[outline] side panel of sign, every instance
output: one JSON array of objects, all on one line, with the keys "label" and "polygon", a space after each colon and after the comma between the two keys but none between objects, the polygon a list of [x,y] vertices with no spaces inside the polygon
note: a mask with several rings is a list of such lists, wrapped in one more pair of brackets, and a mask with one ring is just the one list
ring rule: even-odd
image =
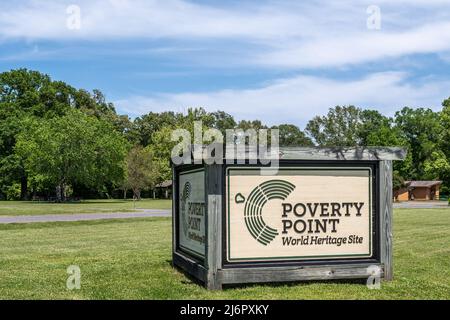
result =
[{"label": "side panel of sign", "polygon": [[275,175],[260,175],[260,168],[227,168],[227,208],[226,212],[227,258],[229,262],[243,262],[289,260],[351,258],[368,258],[372,256],[372,171],[370,167],[346,168],[341,167],[331,168],[283,168]]},{"label": "side panel of sign", "polygon": [[205,216],[206,212],[205,203],[205,174],[204,169],[198,169],[179,173],[179,189],[178,193],[179,209],[179,228],[178,232],[180,249],[192,255],[202,258],[205,256]]}]

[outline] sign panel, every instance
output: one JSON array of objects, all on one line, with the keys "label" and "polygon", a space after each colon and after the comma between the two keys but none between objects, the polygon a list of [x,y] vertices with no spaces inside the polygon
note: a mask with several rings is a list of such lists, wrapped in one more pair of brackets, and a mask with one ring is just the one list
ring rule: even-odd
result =
[{"label": "sign panel", "polygon": [[195,256],[203,258],[205,255],[205,243],[206,239],[205,234],[205,216],[206,212],[205,205],[205,173],[203,168],[179,173],[179,189],[178,193],[179,209],[179,226],[178,230],[179,234],[179,245],[181,249]]},{"label": "sign panel", "polygon": [[244,262],[286,260],[349,258],[367,258],[372,256],[372,198],[371,194],[372,172],[370,167],[319,167],[315,168],[307,167],[280,168],[276,175],[260,175],[261,168],[231,167],[227,169],[227,201],[226,216],[227,260],[231,262]]}]

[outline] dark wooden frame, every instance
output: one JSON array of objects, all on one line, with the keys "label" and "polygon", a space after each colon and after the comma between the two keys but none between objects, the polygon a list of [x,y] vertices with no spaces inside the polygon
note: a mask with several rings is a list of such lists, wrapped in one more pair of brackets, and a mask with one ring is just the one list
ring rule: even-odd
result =
[{"label": "dark wooden frame", "polygon": [[231,284],[288,281],[366,278],[372,275],[368,270],[369,266],[378,266],[381,271],[380,276],[386,280],[391,280],[393,276],[392,259],[392,160],[403,160],[407,152],[402,148],[284,148],[280,150],[280,166],[297,164],[338,164],[344,166],[357,163],[371,164],[375,168],[374,179],[375,186],[373,202],[375,206],[374,214],[377,224],[375,233],[377,256],[373,259],[345,259],[298,261],[243,264],[230,264],[223,261],[224,237],[222,224],[224,212],[225,190],[225,164],[204,165],[205,171],[205,201],[207,214],[205,218],[206,230],[206,254],[204,260],[196,258],[181,250],[178,245],[178,172],[203,166],[195,165],[173,166],[173,259],[173,265],[180,268],[195,278],[203,282],[208,289],[216,290],[221,289],[223,284]]},{"label": "dark wooden frame", "polygon": [[[381,239],[377,236],[379,233],[380,224],[378,203],[377,198],[378,194],[379,172],[377,162],[373,161],[347,161],[345,162],[333,160],[319,161],[308,161],[300,160],[296,161],[289,160],[280,162],[280,168],[297,166],[302,167],[336,167],[340,168],[353,167],[370,167],[373,173],[372,190],[371,188],[372,198],[372,208],[373,214],[372,219],[372,223],[374,227],[372,231],[373,237],[372,249],[373,249],[372,257],[368,258],[344,258],[322,259],[295,260],[287,261],[249,262],[229,262],[223,259],[222,264],[222,268],[255,267],[294,266],[323,265],[330,264],[361,263],[365,263],[373,265],[380,263],[380,243]],[[226,257],[226,251],[227,247],[226,240],[226,230],[225,225],[222,225],[222,257]],[[222,221],[226,220],[226,192],[223,192],[222,199]],[[236,164],[223,166],[223,179],[226,179],[226,172],[227,168],[240,167],[243,165]],[[262,166],[254,165],[244,165],[248,167],[260,168]]]}]

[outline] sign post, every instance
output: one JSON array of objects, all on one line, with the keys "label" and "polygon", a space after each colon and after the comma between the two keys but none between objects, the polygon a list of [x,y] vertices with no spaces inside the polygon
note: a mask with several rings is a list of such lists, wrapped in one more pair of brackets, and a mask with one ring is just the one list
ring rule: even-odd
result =
[{"label": "sign post", "polygon": [[173,264],[201,281],[210,289],[221,289],[223,284],[355,278],[368,278],[378,269],[380,277],[386,280],[392,279],[392,160],[402,160],[405,156],[405,150],[397,148],[281,148],[278,170],[246,161],[231,164],[193,165],[183,165],[173,166]]}]

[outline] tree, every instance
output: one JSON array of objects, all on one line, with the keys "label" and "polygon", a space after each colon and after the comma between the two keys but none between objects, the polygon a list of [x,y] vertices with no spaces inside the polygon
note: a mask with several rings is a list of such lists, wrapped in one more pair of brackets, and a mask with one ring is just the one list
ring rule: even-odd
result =
[{"label": "tree", "polygon": [[145,147],[149,145],[154,143],[153,138],[154,134],[163,128],[168,127],[174,127],[178,124],[183,121],[183,115],[180,113],[169,112],[155,113],[151,112],[147,114],[137,118],[134,121],[134,129],[138,138],[140,144]]},{"label": "tree", "polygon": [[157,183],[163,182],[165,180],[171,179],[172,174],[171,169],[171,154],[172,150],[177,143],[177,142],[171,140],[172,132],[175,128],[165,127],[155,133],[153,137],[154,143],[147,148],[152,152],[153,159],[159,170],[158,173]]},{"label": "tree", "polygon": [[397,191],[405,186],[405,182],[404,178],[400,175],[398,171],[393,171],[393,190],[396,191]]},{"label": "tree", "polygon": [[337,106],[334,108],[330,108],[326,116],[317,116],[308,122],[306,129],[307,134],[310,135],[319,146],[355,146],[360,145],[360,137],[358,136],[359,128],[361,121],[361,109],[351,106]]},{"label": "tree", "polygon": [[420,108],[414,109],[406,107],[395,113],[395,123],[400,133],[402,139],[404,140],[408,147],[409,156],[411,157],[411,167],[408,168],[407,177],[409,179],[424,179],[425,175],[425,169],[424,165],[426,161],[431,159],[433,152],[439,150],[439,146],[442,133],[442,127],[440,122],[439,113],[436,113],[429,109]]},{"label": "tree", "polygon": [[433,180],[442,179],[448,181],[450,170],[450,163],[443,151],[438,150],[433,152],[429,158],[425,160],[423,165],[424,167],[424,178],[428,180]]},{"label": "tree", "polygon": [[76,110],[70,110],[63,116],[46,120],[29,118],[26,130],[20,133],[17,138],[16,151],[24,160],[25,168],[28,173],[34,175],[41,175],[55,187],[58,201],[65,201],[65,188],[72,184],[81,184],[99,189],[107,183],[116,184],[122,180],[124,172],[123,163],[126,151],[126,140],[107,122],[85,114]]},{"label": "tree", "polygon": [[259,120],[254,120],[250,121],[244,120],[240,120],[236,128],[244,130],[253,129],[257,130],[263,129],[267,129],[269,128],[265,125]]},{"label": "tree", "polygon": [[442,104],[443,108],[440,114],[440,120],[442,128],[442,134],[441,145],[443,152],[444,150],[446,154],[450,159],[450,98],[444,100]]},{"label": "tree", "polygon": [[401,136],[400,130],[394,125],[394,120],[383,115],[375,110],[365,110],[351,106],[337,107],[330,109],[327,115],[322,117],[318,116],[309,121],[306,128],[307,133],[313,138],[318,145],[323,146],[400,146],[405,144],[405,140]]},{"label": "tree", "polygon": [[212,114],[208,112],[203,108],[189,108],[186,115],[183,120],[184,124],[184,126],[183,127],[189,130],[191,126],[193,126],[194,122],[198,121],[202,121],[202,125],[206,128],[210,128],[214,127],[215,122],[215,118]]},{"label": "tree", "polygon": [[291,124],[284,124],[272,127],[271,129],[279,129],[279,145],[284,147],[289,146],[313,146],[313,142],[309,137],[296,126]]},{"label": "tree", "polygon": [[360,114],[360,123],[357,134],[360,146],[401,146],[406,144],[406,141],[402,140],[400,130],[395,125],[393,119],[385,116],[375,110],[362,110]]},{"label": "tree", "polygon": [[233,129],[235,128],[237,124],[233,117],[229,114],[223,111],[217,111],[212,113],[213,119],[214,117],[214,122],[213,127],[217,129],[222,132],[223,135],[225,136],[227,128],[228,129]]},{"label": "tree", "polygon": [[[447,162],[450,162],[450,97],[449,99],[444,100],[442,104],[443,108],[440,114],[440,121],[442,129],[442,132],[440,140],[440,147],[441,151],[446,155]],[[446,170],[448,171],[443,172],[441,177],[439,178],[443,180],[443,192],[450,190],[450,170]]]},{"label": "tree", "polygon": [[[63,98],[64,94],[58,95],[58,101],[49,98],[55,93],[57,88],[51,88],[51,81],[48,76],[35,71],[29,71],[25,69],[20,69],[7,72],[0,73],[0,172],[2,189],[19,181],[21,186],[21,198],[26,200],[28,191],[27,192],[28,178],[24,169],[22,159],[14,153],[14,148],[16,141],[16,136],[22,129],[22,119],[28,115],[42,116],[46,116],[47,111],[57,114],[61,114],[60,103]],[[53,103],[44,103],[50,99]],[[58,84],[58,88],[63,87]]]},{"label": "tree", "polygon": [[98,90],[94,90],[92,94],[85,90],[78,90],[61,81],[53,81],[49,76],[36,71],[24,69],[18,69],[0,73],[0,195],[10,186],[17,183],[21,184],[21,198],[26,199],[28,195],[28,186],[31,180],[35,181],[37,177],[29,177],[29,171],[25,171],[23,159],[15,152],[16,138],[25,128],[23,121],[30,118],[41,119],[50,119],[63,116],[71,110],[76,109],[111,123],[117,131],[128,134],[132,123],[127,119],[116,115],[113,104],[106,102],[104,95]]},{"label": "tree", "polygon": [[141,196],[141,191],[147,187],[154,187],[155,183],[156,183],[159,170],[156,162],[150,149],[139,146],[134,146],[129,152],[126,158],[126,187],[132,189],[133,193],[133,199],[140,200]]}]

